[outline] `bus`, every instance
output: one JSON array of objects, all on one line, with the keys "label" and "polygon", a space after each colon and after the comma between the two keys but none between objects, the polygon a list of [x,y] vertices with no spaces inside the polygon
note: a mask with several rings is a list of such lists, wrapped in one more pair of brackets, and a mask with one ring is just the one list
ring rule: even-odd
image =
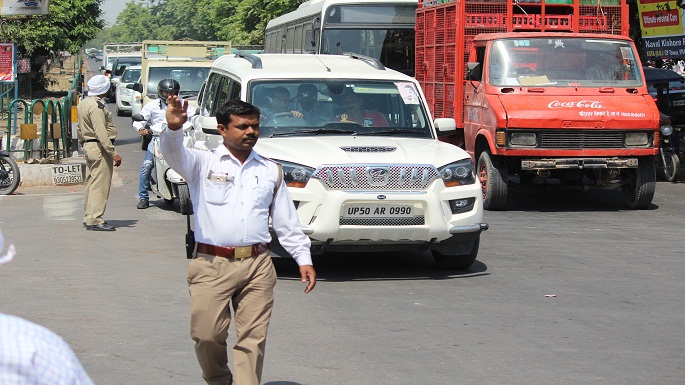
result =
[{"label": "bus", "polygon": [[379,59],[385,66],[414,77],[415,18],[418,0],[309,0],[300,5],[298,9],[269,21],[265,31],[265,53],[297,53],[340,54],[353,53]]}]

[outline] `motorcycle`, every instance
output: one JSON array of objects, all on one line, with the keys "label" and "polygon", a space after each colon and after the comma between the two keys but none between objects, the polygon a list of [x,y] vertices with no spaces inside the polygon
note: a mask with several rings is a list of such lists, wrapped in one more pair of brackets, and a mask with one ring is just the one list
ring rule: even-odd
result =
[{"label": "motorcycle", "polygon": [[[181,214],[185,215],[189,215],[193,213],[192,203],[190,197],[189,188],[185,180],[166,163],[160,149],[159,135],[162,131],[162,122],[146,126],[147,129],[151,131],[153,135],[149,145],[149,149],[153,155],[153,170],[152,170],[150,187],[153,193],[158,197],[163,199],[166,204],[173,204],[174,200],[178,199]],[[184,139],[184,145],[188,146],[191,140],[190,134],[192,130],[192,126],[188,121],[183,125]],[[135,121],[144,121],[146,120],[141,114],[134,114],[131,118]]]},{"label": "motorcycle", "polygon": [[672,126],[669,118],[662,115],[659,144],[659,155],[656,156],[657,167],[663,170],[662,175],[665,180],[672,182],[677,182],[679,176],[681,165],[680,141],[679,136],[681,128]]},{"label": "motorcycle", "polygon": [[9,152],[0,149],[0,195],[8,195],[13,193],[18,187],[20,183],[20,170],[18,165],[11,157]]}]

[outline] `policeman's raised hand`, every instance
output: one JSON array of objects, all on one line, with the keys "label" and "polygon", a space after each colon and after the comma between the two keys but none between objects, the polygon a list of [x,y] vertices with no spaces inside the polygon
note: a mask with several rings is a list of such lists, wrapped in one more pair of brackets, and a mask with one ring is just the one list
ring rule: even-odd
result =
[{"label": "policeman's raised hand", "polygon": [[304,282],[308,282],[308,283],[305,289],[305,293],[309,293],[312,289],[313,290],[316,284],[316,273],[312,265],[303,265],[299,267],[301,277],[301,281]]},{"label": "policeman's raised hand", "polygon": [[187,116],[188,100],[181,102],[177,95],[170,95],[167,99],[167,104],[166,117],[167,125],[169,129],[175,131],[181,129],[183,125],[187,120]]},{"label": "policeman's raised hand", "polygon": [[121,164],[122,160],[121,156],[117,155],[113,157],[113,163],[115,167],[119,167]]}]

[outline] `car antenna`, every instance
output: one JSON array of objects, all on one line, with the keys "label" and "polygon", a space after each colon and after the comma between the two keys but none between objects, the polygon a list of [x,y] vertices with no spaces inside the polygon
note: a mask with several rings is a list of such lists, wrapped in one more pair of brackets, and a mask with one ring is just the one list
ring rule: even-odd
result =
[{"label": "car antenna", "polygon": [[319,55],[315,54],[314,55],[317,59],[318,60],[320,61],[322,65],[326,68],[327,72],[332,72],[330,68],[319,58]]}]

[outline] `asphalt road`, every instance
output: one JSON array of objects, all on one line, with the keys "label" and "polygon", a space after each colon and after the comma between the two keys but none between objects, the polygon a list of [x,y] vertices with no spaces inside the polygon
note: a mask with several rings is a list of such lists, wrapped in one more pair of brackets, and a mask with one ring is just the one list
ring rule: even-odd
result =
[{"label": "asphalt road", "polygon": [[[624,209],[619,192],[513,191],[510,211],[485,213],[491,229],[483,234],[478,261],[467,271],[446,272],[435,267],[429,253],[337,254],[314,258],[320,280],[314,292],[305,295],[293,260],[277,260],[276,304],[270,330],[263,382],[270,385],[435,384],[678,384],[685,378],[685,230],[685,182],[675,184],[659,181],[652,209],[638,212]],[[0,312],[18,315],[54,330],[70,344],[97,385],[203,384],[188,333],[189,310],[184,249],[185,218],[158,199],[148,210],[136,210],[138,173],[143,156],[137,135],[130,127],[130,118],[116,117],[120,133],[117,145],[124,163],[117,169],[105,219],[118,228],[113,233],[87,232],[82,227],[82,186],[19,189],[16,196],[0,196],[0,229],[16,246],[19,254],[11,264],[0,267]]]}]

